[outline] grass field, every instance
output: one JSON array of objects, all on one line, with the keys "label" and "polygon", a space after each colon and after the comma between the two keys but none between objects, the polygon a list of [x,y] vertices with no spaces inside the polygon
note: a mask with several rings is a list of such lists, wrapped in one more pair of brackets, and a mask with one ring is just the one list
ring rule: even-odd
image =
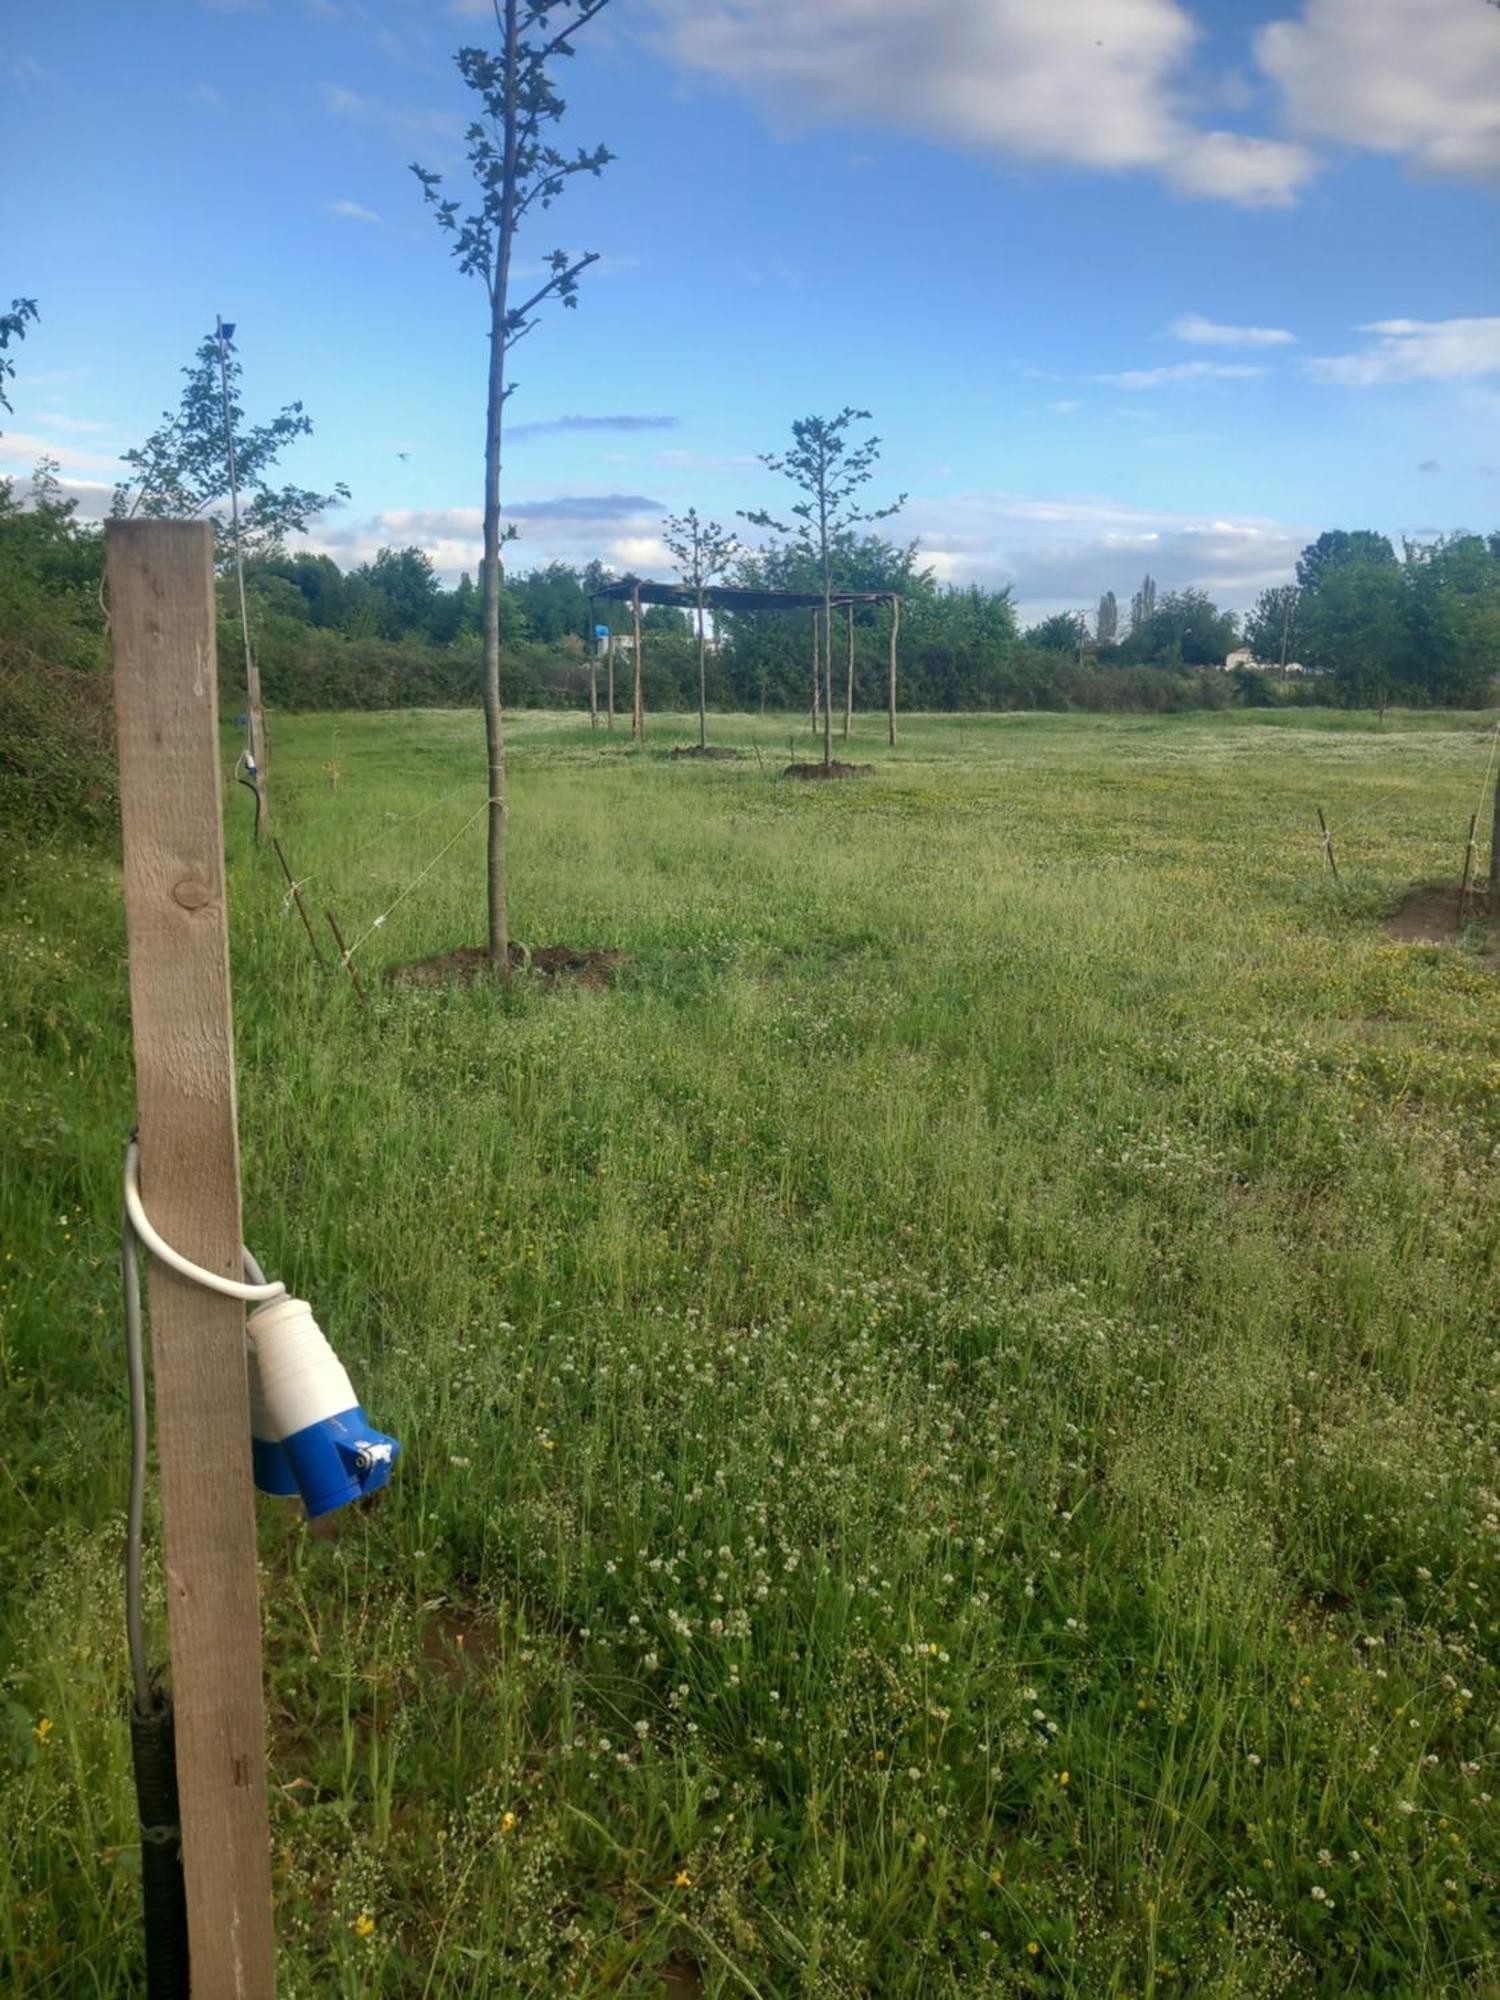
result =
[{"label": "grass field", "polygon": [[[1496,1244],[1500,1244],[1500,987],[1475,948],[1396,945],[1379,922],[1409,882],[1456,874],[1490,746],[1485,717],[1244,714],[1187,718],[1000,716],[911,720],[893,757],[864,717],[854,746],[879,775],[832,788],[782,782],[790,724],[742,717],[714,727],[765,760],[671,765],[666,723],[643,758],[572,717],[520,716],[513,735],[513,929],[527,942],[622,947],[632,962],[612,990],[391,991],[380,968],[482,937],[482,828],[476,823],[358,951],[373,1003],[317,973],[273,862],[249,848],[247,795],[227,801],[247,1237],[265,1265],[307,1295],[405,1459],[387,1499],[325,1541],[261,1501],[274,1857],[287,1995],[1408,1995],[1500,1994]],[[119,885],[112,862],[41,853],[3,893],[0,1560],[14,1588],[5,1617],[0,1986],[17,1995],[125,1995],[138,1974],[138,1888],[120,1605],[126,1438],[116,1255],[119,1153],[133,1106]],[[310,900],[361,933],[483,801],[477,715],[285,719],[274,731],[276,818]],[[1316,806],[1335,828],[1343,886],[1325,871]]]}]

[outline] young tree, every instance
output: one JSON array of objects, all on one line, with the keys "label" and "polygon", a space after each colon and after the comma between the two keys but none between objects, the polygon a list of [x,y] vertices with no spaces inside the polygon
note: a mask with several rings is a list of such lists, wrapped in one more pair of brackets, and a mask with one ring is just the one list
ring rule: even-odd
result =
[{"label": "young tree", "polygon": [[9,312],[0,315],[0,410],[10,413],[12,409],[7,390],[7,383],[15,376],[15,364],[6,351],[12,342],[25,339],[28,324],[36,322],[39,316],[36,301],[28,298],[13,298]]},{"label": "young tree", "polygon": [[133,475],[115,487],[113,515],[188,518],[206,514],[212,522],[218,560],[234,565],[244,652],[250,735],[247,760],[256,801],[256,838],[264,841],[268,830],[267,747],[258,668],[249,632],[244,581],[245,559],[279,553],[288,533],[305,532],[317,516],[350,494],[341,482],[328,494],[293,486],[273,487],[268,477],[285,448],[314,429],[300,402],[292,402],[267,423],[247,427],[240,398],[241,366],[233,347],[234,326],[220,321],[195,351],[177,411],[164,413],[160,427],[139,447],[120,454]]},{"label": "young tree", "polygon": [[694,591],[696,601],[699,685],[700,748],[706,748],[706,660],[705,591],[716,579],[721,578],[739,553],[738,540],[714,520],[702,520],[693,506],[681,517],[669,516],[663,524],[662,537],[685,584]]},{"label": "young tree", "polygon": [[784,454],[761,454],[761,463],[786,477],[806,496],[791,507],[796,527],[779,522],[763,509],[743,514],[752,524],[796,537],[817,565],[823,596],[822,625],[822,705],[825,771],[832,769],[831,618],[833,545],[861,524],[890,517],[905,503],[905,493],[883,509],[864,509],[855,498],[871,477],[881,441],[874,436],[852,445],[848,435],[853,425],[871,420],[869,412],[847,406],[832,418],[810,417],[793,422],[793,446]]},{"label": "young tree", "polygon": [[1266,665],[1276,661],[1283,675],[1299,644],[1297,615],[1301,592],[1296,584],[1271,587],[1261,592],[1246,621],[1245,638],[1256,661]]},{"label": "young tree", "polygon": [[576,174],[598,175],[613,156],[602,146],[565,155],[547,136],[566,112],[551,75],[558,60],[573,56],[576,34],[602,11],[609,0],[494,0],[499,49],[460,48],[454,60],[482,108],[467,131],[467,156],[475,187],[475,207],[461,215],[461,203],[441,196],[442,176],[417,164],[412,168],[442,230],[451,235],[460,272],[482,279],[489,313],[483,564],[485,708],[489,787],[488,854],[488,954],[497,977],[509,971],[506,853],[507,815],[503,716],[500,703],[501,483],[503,408],[515,384],[508,379],[509,350],[536,325],[538,311],[549,300],[576,307],[578,277],[598,256],[554,250],[545,262],[546,277],[519,303],[512,303],[512,257],[517,232],[532,211],[549,208]]},{"label": "young tree", "polygon": [[1113,647],[1118,643],[1119,629],[1118,603],[1114,591],[1107,591],[1100,598],[1096,623],[1096,643],[1101,651],[1107,647]]}]

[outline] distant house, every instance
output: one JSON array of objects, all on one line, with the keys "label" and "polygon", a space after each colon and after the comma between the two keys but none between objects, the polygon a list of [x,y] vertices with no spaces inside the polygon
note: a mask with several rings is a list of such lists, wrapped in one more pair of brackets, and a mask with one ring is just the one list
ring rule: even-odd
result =
[{"label": "distant house", "polygon": [[[1278,662],[1265,662],[1256,659],[1252,649],[1246,645],[1230,650],[1220,671],[1231,672],[1241,668],[1268,673],[1279,673],[1283,671]],[[1287,675],[1302,675],[1306,670],[1301,663],[1288,661],[1284,670]]]}]

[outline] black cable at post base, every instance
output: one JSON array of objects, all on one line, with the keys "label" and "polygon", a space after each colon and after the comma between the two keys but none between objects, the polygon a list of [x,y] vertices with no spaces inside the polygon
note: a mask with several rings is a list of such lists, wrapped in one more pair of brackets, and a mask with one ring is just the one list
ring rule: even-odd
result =
[{"label": "black cable at post base", "polygon": [[176,1770],[173,1714],[170,1699],[158,1692],[155,1708],[144,1716],[132,1701],[130,1719],[132,1752],[141,1842],[141,1869],[146,1952],[146,2000],[189,2000],[190,1982],[187,1915]]},{"label": "black cable at post base", "polygon": [[[151,1676],[146,1653],[141,1583],[146,1450],[146,1396],[138,1244],[128,1212],[122,1216],[121,1247],[131,1434],[130,1498],[127,1529],[126,1620],[133,1681],[129,1717],[140,1838],[148,2000],[187,2000],[190,1992],[187,1914],[182,1858],[173,1715],[170,1701]],[[132,1133],[126,1156],[128,1170],[136,1135]]]}]

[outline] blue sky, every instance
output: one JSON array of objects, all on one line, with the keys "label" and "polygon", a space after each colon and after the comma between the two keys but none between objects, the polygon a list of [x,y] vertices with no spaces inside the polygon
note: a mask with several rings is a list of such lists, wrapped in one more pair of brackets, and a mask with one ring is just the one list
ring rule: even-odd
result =
[{"label": "blue sky", "polygon": [[[1324,526],[1376,526],[1395,534],[1500,526],[1500,12],[1475,0],[716,0],[613,0],[566,71],[569,143],[607,142],[618,161],[544,217],[519,252],[533,261],[556,246],[600,251],[576,313],[557,313],[518,351],[506,474],[520,564],[560,556],[666,573],[659,517],[692,502],[723,519],[782,498],[755,455],[781,446],[793,417],[852,402],[872,409],[886,452],[872,497],[911,496],[895,523],[946,579],[1012,583],[1028,616],[1132,591],[1143,569],[1243,606]],[[286,463],[287,476],[354,494],[313,538],[347,563],[386,543],[424,545],[449,575],[475,562],[485,361],[483,293],[454,270],[407,167],[416,158],[461,180],[465,94],[451,55],[488,25],[480,0],[69,0],[11,0],[0,90],[11,167],[0,189],[1,291],[39,299],[0,446],[0,472],[23,472],[45,447],[96,512],[115,461],[177,397],[178,371],[218,311],[237,322],[251,415],[300,397],[317,429]]]}]

